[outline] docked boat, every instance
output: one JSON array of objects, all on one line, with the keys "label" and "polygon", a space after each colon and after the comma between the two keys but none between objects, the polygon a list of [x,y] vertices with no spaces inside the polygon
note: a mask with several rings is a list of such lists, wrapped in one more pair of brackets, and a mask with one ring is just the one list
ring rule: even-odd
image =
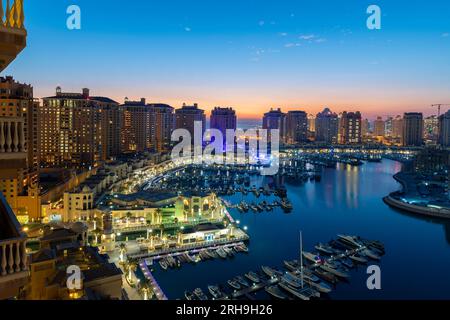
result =
[{"label": "docked boat", "polygon": [[315,249],[321,252],[326,254],[331,255],[335,254],[335,250],[330,246],[325,244],[320,243],[315,246]]},{"label": "docked boat", "polygon": [[334,284],[338,282],[338,280],[336,276],[329,272],[323,270],[319,268],[314,271],[319,277],[328,282]]},{"label": "docked boat", "polygon": [[321,295],[311,289],[306,287],[299,289],[293,287],[286,283],[281,282],[279,285],[280,287],[294,296],[302,300],[310,300],[311,297],[316,297]]},{"label": "docked boat", "polygon": [[234,279],[227,281],[228,285],[234,289],[239,290],[241,289],[241,286],[239,282]]},{"label": "docked boat", "polygon": [[219,257],[215,251],[211,250],[206,250],[206,253],[213,259],[214,259]]},{"label": "docked boat", "polygon": [[342,258],[342,264],[347,267],[349,268],[353,268],[355,266],[352,260],[348,258],[344,258],[343,260]]},{"label": "docked boat", "polygon": [[277,285],[272,285],[274,286],[269,286],[265,288],[265,291],[272,296],[278,299],[284,300],[288,298],[288,296],[281,291]]},{"label": "docked boat", "polygon": [[232,257],[234,256],[233,249],[228,247],[223,247],[223,249],[226,253],[228,256]]},{"label": "docked boat", "polygon": [[249,284],[245,279],[243,276],[237,276],[236,279],[237,282],[242,286],[248,287],[249,285]]},{"label": "docked boat", "polygon": [[237,251],[235,252],[243,252],[248,253],[249,250],[248,249],[246,245],[244,244],[239,244],[241,245],[237,245],[233,248]]},{"label": "docked boat", "polygon": [[189,262],[191,263],[195,263],[195,259],[191,256],[187,253],[189,252],[185,252],[184,255]]},{"label": "docked boat", "polygon": [[338,235],[338,238],[342,241],[356,248],[361,248],[363,245],[355,238],[357,237],[346,235]]},{"label": "docked boat", "polygon": [[211,295],[216,299],[220,298],[223,295],[218,286],[214,286],[210,285],[209,287],[208,285],[208,289]]},{"label": "docked boat", "polygon": [[194,300],[195,298],[194,294],[191,293],[187,291],[186,292],[185,290],[184,295],[187,300]]},{"label": "docked boat", "polygon": [[309,252],[303,251],[302,253],[303,257],[310,261],[311,262],[315,264],[318,263],[322,263],[323,260],[322,259],[318,254],[314,254]]},{"label": "docked boat", "polygon": [[281,272],[275,269],[271,268],[267,266],[262,266],[261,268],[262,270],[267,276],[272,277],[277,276],[281,276],[282,274]]},{"label": "docked boat", "polygon": [[165,260],[161,259],[160,261],[159,259],[159,264],[163,270],[167,270],[168,266]]},{"label": "docked boat", "polygon": [[304,284],[301,279],[291,273],[285,273],[280,279],[281,281],[286,283],[295,288],[299,288],[303,286]]},{"label": "docked boat", "polygon": [[296,260],[292,261],[286,261],[286,260],[283,262],[287,269],[291,271],[295,271],[299,269],[299,267]]},{"label": "docked boat", "polygon": [[201,288],[196,288],[193,293],[194,293],[194,295],[200,300],[204,300],[202,301],[208,300],[208,298],[203,292]]},{"label": "docked boat", "polygon": [[245,276],[250,280],[255,283],[259,283],[260,281],[260,279],[258,275],[254,272],[251,271],[245,274]]},{"label": "docked boat", "polygon": [[363,264],[367,264],[368,262],[369,261],[365,258],[355,254],[354,255],[350,255],[349,258],[356,262]]},{"label": "docked boat", "polygon": [[365,255],[370,258],[374,260],[380,260],[381,258],[380,256],[376,254],[372,251],[368,249],[365,249],[361,252]]},{"label": "docked boat", "polygon": [[218,248],[216,251],[216,252],[222,259],[226,259],[227,257],[227,253],[222,249],[224,248]]},{"label": "docked boat", "polygon": [[341,270],[336,268],[332,268],[329,264],[323,264],[325,265],[321,265],[320,268],[337,276],[343,278],[349,278],[350,276],[349,274]]},{"label": "docked boat", "polygon": [[[303,270],[303,277],[304,279],[308,279],[315,282],[319,282],[321,280],[309,269],[304,267]],[[298,277],[300,272],[298,270],[294,272],[296,273],[292,273]]]},{"label": "docked boat", "polygon": [[292,203],[291,205],[290,201],[286,198],[281,201],[281,206],[283,209],[283,210],[287,211],[291,211],[293,208]]},{"label": "docked boat", "polygon": [[311,280],[306,278],[305,277],[304,282],[309,285],[314,289],[317,290],[322,293],[327,293],[331,292],[332,288],[329,285],[322,281],[318,282],[311,281]]}]

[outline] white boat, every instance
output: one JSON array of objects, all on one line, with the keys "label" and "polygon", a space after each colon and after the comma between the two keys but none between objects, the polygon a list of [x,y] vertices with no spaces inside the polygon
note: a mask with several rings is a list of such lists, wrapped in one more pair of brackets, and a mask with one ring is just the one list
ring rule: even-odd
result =
[{"label": "white boat", "polygon": [[349,278],[350,276],[349,274],[345,272],[338,269],[333,268],[328,264],[323,264],[325,265],[321,265],[320,268],[337,276],[343,278]]},{"label": "white boat", "polygon": [[239,290],[241,289],[241,287],[240,283],[236,280],[232,279],[234,280],[229,280],[227,281],[228,285],[234,289]]},{"label": "white boat", "polygon": [[374,260],[379,260],[382,258],[376,254],[372,251],[368,249],[365,249],[361,252],[365,255],[370,258]]},{"label": "white boat", "polygon": [[232,257],[234,256],[233,249],[232,249],[228,247],[223,247],[223,249],[226,253],[228,256]]},{"label": "white boat", "polygon": [[338,235],[339,238],[344,242],[353,246],[357,248],[361,248],[363,246],[360,242],[356,240],[356,237],[347,235]]},{"label": "white boat", "polygon": [[216,251],[216,252],[221,258],[226,259],[227,257],[227,253],[222,249],[224,248],[218,248]]},{"label": "white boat", "polygon": [[259,283],[260,281],[259,276],[254,272],[251,271],[245,274],[245,275],[247,278],[255,283]]},{"label": "white boat", "polygon": [[167,270],[168,267],[166,262],[163,260],[159,260],[159,264],[163,270]]},{"label": "white boat", "polygon": [[283,275],[282,274],[280,271],[274,269],[267,266],[262,266],[261,268],[264,273],[270,277],[279,276]]},{"label": "white boat", "polygon": [[218,286],[210,286],[212,285],[208,286],[208,289],[212,296],[216,299],[220,298],[223,295]]},{"label": "white boat", "polygon": [[236,279],[236,281],[243,286],[248,287],[249,285],[249,284],[245,279],[245,278],[241,276],[237,276]]},{"label": "white boat", "polygon": [[302,252],[303,257],[315,264],[317,263],[321,263],[322,261],[321,257],[317,254],[309,253],[311,252],[304,252],[306,251]]},{"label": "white boat", "polygon": [[195,296],[200,300],[208,300],[208,297],[203,293],[202,289],[198,288],[196,288],[193,293],[194,293]]},{"label": "white boat", "polygon": [[274,286],[269,286],[265,288],[265,291],[268,293],[272,296],[278,299],[284,300],[288,298],[278,287],[277,285],[272,285]]}]

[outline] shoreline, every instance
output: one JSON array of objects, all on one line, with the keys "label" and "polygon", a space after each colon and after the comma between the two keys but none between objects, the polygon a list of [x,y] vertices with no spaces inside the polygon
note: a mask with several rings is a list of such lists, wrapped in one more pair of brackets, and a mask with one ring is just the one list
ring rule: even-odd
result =
[{"label": "shoreline", "polygon": [[396,181],[400,183],[402,187],[401,191],[392,192],[387,196],[383,198],[384,203],[390,207],[411,213],[431,217],[445,219],[450,219],[450,209],[441,208],[443,209],[419,206],[403,202],[403,201],[394,198],[394,195],[406,194],[408,191],[408,186],[406,182],[398,176],[401,173],[396,173],[393,177]]}]

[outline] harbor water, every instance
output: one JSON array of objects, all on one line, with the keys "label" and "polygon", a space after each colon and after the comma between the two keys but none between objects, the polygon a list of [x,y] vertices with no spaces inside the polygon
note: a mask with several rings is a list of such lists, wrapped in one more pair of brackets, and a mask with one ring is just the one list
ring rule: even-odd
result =
[{"label": "harbor water", "polygon": [[[357,269],[352,269],[350,281],[338,283],[336,287],[328,296],[332,299],[450,299],[450,221],[435,220],[408,214],[389,208],[381,199],[391,192],[399,189],[400,185],[393,179],[393,175],[402,169],[400,163],[384,159],[381,163],[366,163],[360,167],[338,164],[336,168],[323,169],[321,182],[311,181],[300,184],[285,184],[289,198],[294,208],[291,213],[285,213],[278,207],[271,212],[253,213],[239,213],[237,209],[229,209],[235,220],[239,220],[241,228],[245,226],[250,237],[248,254],[240,253],[226,260],[220,259],[192,264],[184,264],[181,268],[164,271],[158,265],[150,266],[159,284],[169,299],[183,299],[185,290],[191,291],[198,287],[207,293],[207,286],[219,284],[226,287],[227,280],[250,271],[261,271],[261,265],[283,268],[283,260],[297,259],[299,255],[299,229],[303,232],[303,250],[313,252],[315,244],[336,238],[336,234],[349,234],[380,241],[384,243],[386,251],[380,262],[369,264],[378,264],[381,269],[381,290],[369,290],[366,285],[367,277],[367,266],[360,265]],[[224,198],[237,205],[242,199],[248,203],[275,200],[275,196],[256,198],[251,192],[247,196],[238,193]],[[257,177],[251,184],[264,185],[271,180],[266,177]],[[263,290],[254,295],[257,299],[271,299]]]}]

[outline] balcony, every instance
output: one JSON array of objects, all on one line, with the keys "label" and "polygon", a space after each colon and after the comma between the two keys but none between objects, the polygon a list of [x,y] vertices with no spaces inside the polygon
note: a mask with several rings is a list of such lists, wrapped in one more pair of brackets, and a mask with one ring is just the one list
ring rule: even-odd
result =
[{"label": "balcony", "polygon": [[6,0],[6,6],[3,5],[4,0],[0,0],[0,72],[2,72],[17,56],[26,46],[26,41],[27,33],[24,26],[24,19],[23,0],[16,0],[11,4],[10,0]]},{"label": "balcony", "polygon": [[1,193],[0,194],[0,300],[5,299],[10,299],[18,296],[23,288],[28,282],[28,259],[26,251],[26,235],[22,232],[21,227],[14,214]]},{"label": "balcony", "polygon": [[26,167],[27,151],[24,123],[24,118],[16,117],[5,117],[0,119],[0,163],[2,168],[17,169]]}]

